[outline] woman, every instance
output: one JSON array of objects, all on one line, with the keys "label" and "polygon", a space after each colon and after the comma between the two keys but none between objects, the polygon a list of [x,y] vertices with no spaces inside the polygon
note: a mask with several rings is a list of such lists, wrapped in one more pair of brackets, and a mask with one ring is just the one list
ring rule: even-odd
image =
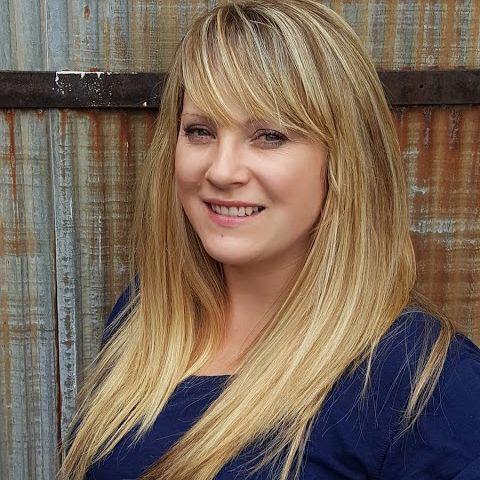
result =
[{"label": "woman", "polygon": [[352,30],[334,13],[314,0],[234,1],[202,15],[191,27],[177,51],[164,92],[160,116],[139,189],[133,232],[132,285],[120,298],[109,319],[104,346],[84,388],[64,468],[64,478],[194,480],[225,479],[469,479],[480,478],[480,416],[474,400],[480,393],[480,351],[440,315],[433,316],[413,289],[415,277],[414,253],[409,235],[405,176],[391,116],[376,72]]}]

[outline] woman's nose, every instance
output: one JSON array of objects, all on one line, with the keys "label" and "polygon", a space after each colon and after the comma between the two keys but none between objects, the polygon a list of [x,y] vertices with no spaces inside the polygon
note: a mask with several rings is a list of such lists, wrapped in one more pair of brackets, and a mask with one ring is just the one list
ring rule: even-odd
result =
[{"label": "woman's nose", "polygon": [[226,138],[218,141],[216,147],[212,150],[210,160],[209,166],[205,174],[205,178],[214,185],[219,188],[225,188],[237,184],[245,184],[248,180],[248,169],[244,160],[245,153],[239,142],[231,138]]}]

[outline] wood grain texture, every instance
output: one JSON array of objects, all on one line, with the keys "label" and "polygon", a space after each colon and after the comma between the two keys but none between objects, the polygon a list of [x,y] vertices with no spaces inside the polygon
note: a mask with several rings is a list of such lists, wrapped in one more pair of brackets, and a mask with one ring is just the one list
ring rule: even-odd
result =
[{"label": "wood grain texture", "polygon": [[0,279],[0,391],[0,479],[53,478],[57,467],[56,444],[58,438],[56,409],[58,402],[56,339],[57,318],[54,305],[55,289],[54,233],[52,218],[48,147],[48,122],[42,112],[0,111]]},{"label": "wood grain texture", "polygon": [[[127,282],[126,245],[133,209],[133,185],[153,132],[154,114],[143,111],[0,110],[0,277],[0,415],[0,476],[1,480],[53,479],[60,460],[55,450],[73,413],[76,392],[85,368],[96,355],[105,318],[117,296]],[[479,107],[398,108],[394,114],[408,174],[412,232],[417,254],[419,288],[435,300],[480,345],[480,238]],[[196,14],[215,5],[216,1],[94,0],[81,2],[54,0],[0,0],[0,70],[166,71],[177,43]],[[342,15],[359,34],[379,69],[480,69],[480,0],[393,0],[332,1],[325,2]]]},{"label": "wood grain texture", "polygon": [[480,107],[401,109],[394,112],[402,150],[408,171],[411,230],[416,252],[418,268],[418,283],[420,290],[433,300],[473,339],[480,345],[480,324],[479,317],[480,295]]},{"label": "wood grain texture", "polygon": [[[22,0],[17,2],[0,0],[0,49],[0,70],[53,70],[110,71],[122,72],[135,71],[167,71],[176,47],[194,16],[221,2],[209,0],[180,1],[168,0],[115,0],[77,2],[72,0]],[[372,57],[377,68],[390,70],[409,69],[431,69],[480,68],[480,0],[474,0],[332,0],[322,2],[342,15],[360,37]]]}]

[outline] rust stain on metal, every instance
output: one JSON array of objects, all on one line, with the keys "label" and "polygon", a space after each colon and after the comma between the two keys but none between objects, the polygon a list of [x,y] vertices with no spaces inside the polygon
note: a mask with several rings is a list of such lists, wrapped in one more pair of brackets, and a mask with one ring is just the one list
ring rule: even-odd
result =
[{"label": "rust stain on metal", "polygon": [[448,118],[448,133],[449,133],[448,137],[449,139],[448,144],[448,148],[450,151],[459,149],[459,125],[462,119],[460,111],[458,108],[452,108],[449,113]]},{"label": "rust stain on metal", "polygon": [[8,156],[9,160],[10,171],[12,182],[12,189],[13,201],[15,205],[17,201],[17,191],[16,168],[16,155],[15,132],[15,114],[13,110],[7,110],[6,114],[5,114],[9,132],[9,154]]},{"label": "rust stain on metal", "polygon": [[89,5],[85,5],[84,7],[83,14],[84,18],[90,18],[90,9]]},{"label": "rust stain on metal", "polygon": [[101,161],[103,149],[102,135],[102,131],[101,112],[90,111],[86,114],[89,119],[91,123],[92,148],[94,155],[94,159],[97,161]]},{"label": "rust stain on metal", "polygon": [[[423,45],[424,33],[424,28],[417,28],[417,32],[415,44],[417,46],[416,51],[416,58],[415,62],[416,68],[420,68],[422,61],[422,52],[420,46]],[[425,19],[425,0],[421,0],[416,2],[416,6],[418,10],[418,20],[417,25],[424,25]]]},{"label": "rust stain on metal", "polygon": [[94,197],[103,199],[102,207],[99,213],[99,205],[92,205],[93,221],[95,222],[90,231],[89,238],[90,246],[93,258],[100,262],[102,261],[102,252],[104,249],[104,233],[105,213],[104,215],[105,204],[104,200],[106,196],[105,189],[107,181],[105,178],[104,165],[104,154],[105,150],[103,140],[103,128],[102,121],[103,117],[102,112],[95,112],[91,111],[86,114],[90,122],[91,148],[92,149],[93,161],[89,162],[89,175],[91,179],[88,183],[88,188]]},{"label": "rust stain on metal", "polygon": [[458,177],[462,171],[465,160],[461,154],[464,149],[460,143],[459,128],[462,128],[462,111],[455,108],[450,110],[443,109],[435,111],[433,127],[435,134],[433,141],[435,146],[434,155],[435,161],[431,161],[432,165],[432,181],[436,182],[435,189],[436,194],[432,196],[433,203],[432,206],[432,215],[439,218],[443,218],[453,215],[452,220],[460,220],[462,219],[451,209],[461,207],[460,200],[453,200],[458,195],[457,191],[463,187],[462,183]]},{"label": "rust stain on metal", "polygon": [[[422,109],[416,109],[409,111],[406,119],[406,123],[408,128],[407,141],[403,148],[411,144],[415,145],[416,157],[416,167],[415,176],[417,182],[426,184],[429,180],[431,176],[430,168],[431,164],[430,160],[432,153],[430,150],[430,145],[432,126],[432,111],[429,107]],[[415,211],[419,213],[424,213],[416,208]]]},{"label": "rust stain on metal", "polygon": [[[429,154],[420,157],[418,161],[428,172],[424,178],[430,188],[430,195],[428,196],[427,209],[425,213],[421,214],[420,220],[428,221],[437,220],[437,225],[425,234],[425,241],[423,255],[427,261],[423,275],[429,290],[429,296],[440,305],[447,305],[447,296],[448,268],[449,262],[446,248],[442,241],[452,236],[450,229],[452,212],[445,208],[443,204],[443,196],[448,192],[448,188],[445,184],[446,179],[443,160],[444,152],[448,150],[448,135],[445,135],[448,123],[448,110],[438,110],[426,109],[427,114],[425,120],[429,130],[429,138],[424,152]],[[441,223],[437,219],[447,219]],[[450,159],[453,163],[455,159]]]},{"label": "rust stain on metal", "polygon": [[442,43],[439,54],[439,62],[438,67],[443,68],[447,67],[450,65],[452,58],[452,53],[448,47],[456,43],[454,28],[454,23],[457,18],[454,11],[452,12],[455,8],[455,2],[448,2],[448,1],[443,4],[444,11],[442,13],[442,28],[441,41]]},{"label": "rust stain on metal", "polygon": [[16,153],[15,128],[15,112],[12,110],[7,110],[6,114],[6,120],[8,127],[9,144],[8,151],[8,159],[12,184],[13,217],[14,225],[14,236],[12,250],[14,252],[18,255],[19,251],[19,229],[17,195],[17,176]]},{"label": "rust stain on metal", "polygon": [[397,108],[392,115],[393,120],[400,147],[407,145],[408,133],[405,127],[405,108]]},{"label": "rust stain on metal", "polygon": [[[369,19],[368,12],[369,14],[368,4],[368,0],[360,0],[360,2],[357,2],[359,10],[359,26],[358,35],[365,43],[368,37],[369,23]],[[343,8],[346,6],[344,2]]]},{"label": "rust stain on metal", "polygon": [[412,237],[417,257],[418,287],[430,298],[464,331],[476,342],[480,343],[480,328],[475,313],[480,300],[480,264],[478,255],[480,244],[480,190],[478,186],[480,182],[480,107],[456,107],[452,108],[395,109],[395,122],[402,151],[407,162],[410,208],[412,215]]},{"label": "rust stain on metal", "polygon": [[[69,113],[67,109],[62,109],[59,116],[60,118],[59,125],[60,129],[60,133],[61,145],[64,146],[66,145],[67,128],[67,124],[69,120]],[[66,176],[65,165],[62,161],[60,169],[63,179]],[[63,278],[62,281],[64,282],[68,282],[68,278]]]},{"label": "rust stain on metal", "polygon": [[155,131],[156,125],[156,115],[147,115],[146,118],[146,129],[147,141],[148,145],[151,145]]},{"label": "rust stain on metal", "polygon": [[65,143],[66,127],[68,120],[69,115],[68,114],[68,110],[62,109],[60,112],[60,130],[62,142],[63,145]]},{"label": "rust stain on metal", "polygon": [[[394,61],[394,56],[395,50],[394,46],[397,33],[397,14],[398,6],[397,2],[391,2],[387,1],[385,4],[386,13],[385,14],[385,22],[384,29],[385,35],[383,49],[383,54],[382,65],[387,66],[393,65]],[[394,28],[389,28],[389,24],[393,27]]]},{"label": "rust stain on metal", "polygon": [[123,177],[128,170],[129,164],[129,154],[130,150],[129,145],[129,116],[123,111],[120,115],[120,155],[121,159],[120,164],[120,170]]},{"label": "rust stain on metal", "polygon": [[480,302],[480,190],[480,107],[463,110],[462,122],[460,126],[460,143],[464,151],[469,153],[464,161],[461,178],[463,198],[468,198],[468,203],[462,215],[465,222],[461,231],[463,243],[466,247],[459,256],[459,263],[463,260],[463,268],[455,269],[459,272],[458,283],[462,296],[461,300],[466,307],[467,333],[480,345],[480,325],[478,321],[478,306]]},{"label": "rust stain on metal", "polygon": [[45,110],[43,109],[39,109],[34,112],[39,120],[43,120],[43,119],[45,115]]}]

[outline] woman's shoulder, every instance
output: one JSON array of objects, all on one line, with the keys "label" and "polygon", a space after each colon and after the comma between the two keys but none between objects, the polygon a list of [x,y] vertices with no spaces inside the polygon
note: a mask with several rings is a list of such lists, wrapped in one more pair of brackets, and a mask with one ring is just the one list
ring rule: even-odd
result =
[{"label": "woman's shoulder", "polygon": [[[374,357],[381,361],[389,360],[394,363],[400,363],[406,366],[418,366],[418,362],[422,361],[424,355],[428,354],[441,333],[443,323],[435,316],[420,310],[414,310],[402,313],[383,337],[375,350]],[[459,332],[455,332],[451,339],[445,361],[445,366],[468,360],[475,362],[480,362],[480,349],[466,336]]]},{"label": "woman's shoulder", "polygon": [[[401,434],[400,430],[395,430],[396,434],[392,435],[384,459],[381,478],[424,479],[453,479],[471,480],[480,478],[480,409],[477,402],[480,397],[480,349],[463,334],[457,333],[451,339],[439,377],[430,397],[413,428]],[[393,354],[391,358],[399,371],[400,387],[410,395],[412,386],[417,378],[418,365],[424,365],[441,330],[441,322],[435,317],[422,312],[409,312],[399,318],[383,341],[387,351]],[[405,405],[401,406],[400,412],[404,413]],[[406,374],[401,373],[403,367]]]},{"label": "woman's shoulder", "polygon": [[[333,391],[347,388],[358,393],[359,389],[366,393],[365,398],[373,395],[385,405],[392,404],[395,409],[403,409],[403,403],[407,401],[418,375],[427,364],[430,356],[435,353],[434,347],[442,332],[442,321],[433,315],[419,310],[411,310],[402,313],[383,336],[373,349],[371,356],[346,371]],[[457,382],[466,385],[476,383],[480,389],[480,349],[464,334],[457,332],[450,336],[444,337],[448,348],[441,368],[437,384],[441,387],[447,383]],[[356,384],[356,388],[352,388],[352,384]]]},{"label": "woman's shoulder", "polygon": [[[371,478],[387,478],[391,480],[450,480],[466,468],[480,456],[480,410],[478,406],[480,395],[480,349],[464,335],[457,334],[451,339],[440,375],[429,401],[411,430],[404,432],[402,420],[418,374],[428,358],[441,331],[442,323],[438,318],[420,311],[410,311],[402,314],[378,343],[371,358],[345,373],[329,395],[316,420],[312,431],[310,452],[319,462],[326,461],[323,457],[326,448],[329,459],[340,458],[342,464],[361,464]],[[462,480],[472,480],[478,476],[462,477]]]},{"label": "woman's shoulder", "polygon": [[[382,375],[387,375],[384,381],[391,382],[394,378],[388,378],[389,374],[394,375],[397,380],[405,383],[404,387],[410,389],[416,378],[418,370],[424,368],[431,354],[435,355],[433,348],[442,331],[442,321],[436,317],[423,311],[416,310],[402,313],[378,344],[371,361],[376,367],[377,379],[382,380]],[[448,348],[439,378],[440,387],[446,382],[463,382],[468,385],[474,382],[480,384],[480,349],[466,335],[456,331],[451,337],[445,337],[448,342]]]},{"label": "woman's shoulder", "polygon": [[[405,403],[410,396],[421,372],[428,369],[430,364],[437,354],[436,343],[442,332],[442,321],[434,316],[422,311],[411,311],[401,314],[379,343],[373,355],[371,364],[372,384],[378,392],[383,392],[383,400],[400,403],[394,406],[402,412],[406,409]],[[447,342],[447,350],[440,368],[435,388],[422,416],[425,421],[433,411],[436,415],[441,408],[452,419],[460,406],[466,412],[476,413],[480,423],[480,411],[477,402],[480,397],[480,348],[461,332],[455,332],[450,336],[445,336],[443,341]],[[394,398],[387,398],[393,392]],[[470,395],[475,391],[475,396]]]}]

